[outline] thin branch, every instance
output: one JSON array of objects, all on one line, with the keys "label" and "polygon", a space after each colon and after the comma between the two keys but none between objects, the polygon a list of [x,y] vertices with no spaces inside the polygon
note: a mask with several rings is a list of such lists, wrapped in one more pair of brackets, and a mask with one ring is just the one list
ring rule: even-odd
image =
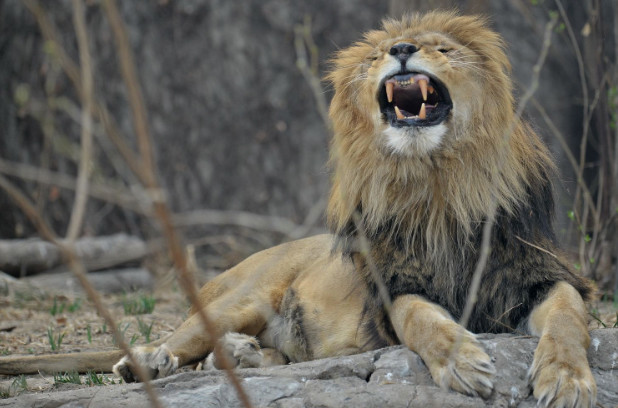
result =
[{"label": "thin branch", "polygon": [[553,257],[557,259],[558,259],[557,255],[546,249],[527,241],[520,237],[516,235],[515,234],[515,238],[519,240],[525,244],[530,246]]},{"label": "thin branch", "polygon": [[[490,204],[489,210],[486,215],[487,219],[483,228],[482,239],[479,257],[473,275],[472,280],[460,321],[460,325],[466,328],[475,304],[476,303],[482,275],[485,269],[490,251],[491,241],[491,231],[494,225],[497,206],[495,198]],[[551,35],[557,21],[557,17],[552,17],[546,26],[541,51],[537,61],[532,70],[533,74],[531,83],[526,91],[523,95],[516,110],[510,125],[504,135],[504,142],[507,146],[510,138],[518,122],[519,122],[527,104],[532,97],[538,87],[541,70],[546,59],[551,43]]]},{"label": "thin branch", "polygon": [[[583,178],[583,173],[585,165],[585,160],[587,148],[589,129],[589,124],[592,111],[589,107],[589,101],[588,88],[584,60],[573,29],[567,14],[562,4],[561,0],[554,0],[557,6],[564,23],[575,54],[578,67],[578,71],[582,88],[583,104],[583,122],[582,137],[580,143],[580,151],[579,164],[577,174],[578,179]],[[587,221],[588,217],[586,211],[582,211],[580,217],[582,230],[585,231],[587,227]],[[580,188],[578,183],[574,199],[574,208],[578,207],[580,195]],[[585,242],[580,240],[580,259],[584,260],[584,250]],[[584,208],[592,208],[593,203],[592,200],[584,204]]]},{"label": "thin branch", "polygon": [[[312,92],[320,115],[324,124],[330,129],[332,128],[328,112],[328,106],[321,83],[318,72],[317,64],[318,60],[317,55],[317,47],[313,41],[311,34],[311,23],[310,16],[306,16],[303,25],[297,25],[294,30],[295,36],[294,41],[296,52],[296,65],[303,75],[309,86]],[[309,47],[310,59],[308,59],[307,51]]]},{"label": "thin branch", "polygon": [[76,194],[74,206],[71,215],[67,232],[67,240],[74,241],[78,236],[81,229],[88,199],[88,191],[90,167],[92,159],[92,133],[93,123],[91,113],[93,102],[93,87],[92,64],[88,43],[88,37],[82,0],[72,0],[73,16],[80,58],[82,88],[83,90],[81,123],[82,127],[81,134],[81,151],[76,190]]},{"label": "thin branch", "polygon": [[358,248],[359,252],[364,258],[367,263],[367,267],[371,274],[373,280],[377,287],[378,294],[384,306],[386,313],[390,318],[390,314],[392,307],[392,301],[382,275],[379,272],[371,253],[371,246],[366,233],[363,222],[358,212],[354,212],[352,219],[358,232]]},{"label": "thin branch", "polygon": [[[108,20],[112,29],[120,62],[123,79],[128,90],[129,100],[133,114],[133,121],[143,166],[145,187],[149,190],[153,202],[155,214],[163,229],[178,275],[178,281],[192,303],[196,308],[196,312],[202,323],[207,336],[210,335],[215,343],[219,336],[217,327],[207,314],[199,298],[193,277],[188,269],[186,256],[173,225],[171,215],[167,207],[164,195],[158,184],[155,172],[153,156],[145,108],[125,27],[114,0],[104,0],[102,4]],[[238,378],[232,370],[231,366],[219,348],[215,347],[214,352],[218,361],[222,363],[226,373],[237,393],[242,404],[248,408],[253,407]]]},{"label": "thin branch", "polygon": [[[58,39],[59,35],[55,27],[47,17],[45,11],[37,0],[22,0],[27,9],[32,13],[36,20],[46,41],[50,44],[53,51],[52,55],[56,58],[63,70],[70,79],[81,98],[83,101],[84,92],[80,78],[78,66],[73,62],[62,46]],[[104,104],[95,99],[93,107],[93,114],[97,116],[102,123],[108,136],[131,170],[141,180],[143,179],[142,168],[140,161],[125,141],[125,138],[118,129],[118,127]]]},{"label": "thin branch", "polygon": [[578,175],[579,165],[564,136],[560,131],[547,113],[543,105],[533,98],[532,103],[546,123],[553,135],[559,142],[571,166],[578,177],[576,179],[577,184],[582,190],[586,201],[589,202],[591,212],[596,215],[598,211],[594,205],[591,193],[583,179],[583,175]]},{"label": "thin branch", "polygon": [[[71,190],[75,190],[77,181],[73,176],[22,163],[9,161],[0,158],[0,173],[26,180],[27,180]],[[109,202],[136,212],[146,215],[150,214],[149,209],[140,208],[140,201],[129,191],[123,188],[106,184],[90,182],[88,192],[90,196],[99,200]]]},{"label": "thin branch", "polygon": [[498,207],[495,198],[490,204],[488,219],[486,221],[483,227],[481,245],[479,257],[472,278],[465,305],[459,323],[462,327],[466,328],[475,305],[478,299],[478,292],[480,288],[481,279],[486,266],[489,255],[491,251],[491,234],[495,220],[495,214]]},{"label": "thin branch", "polygon": [[221,226],[230,225],[264,231],[270,231],[280,233],[289,236],[300,233],[297,231],[305,231],[307,227],[295,223],[288,219],[283,217],[264,215],[241,211],[230,211],[207,209],[202,209],[184,213],[174,214],[172,219],[174,226],[179,227],[202,225],[217,225]]},{"label": "thin branch", "polygon": [[72,243],[63,243],[43,219],[29,199],[25,196],[7,179],[0,175],[0,188],[4,189],[12,200],[18,205],[35,226],[42,238],[49,241],[57,246],[61,252],[63,256],[68,262],[71,269],[86,292],[89,298],[93,303],[98,313],[102,316],[113,332],[116,343],[127,355],[136,371],[137,376],[143,380],[144,389],[150,398],[152,405],[158,408],[162,408],[157,396],[145,370],[139,363],[131,352],[129,345],[126,342],[115,321],[104,304],[99,294],[94,288],[87,277],[86,269],[75,253]]}]

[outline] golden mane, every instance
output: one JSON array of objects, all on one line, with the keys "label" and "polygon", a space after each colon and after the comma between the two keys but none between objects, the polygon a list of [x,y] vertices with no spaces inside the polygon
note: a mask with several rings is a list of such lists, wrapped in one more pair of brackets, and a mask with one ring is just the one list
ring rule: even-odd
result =
[{"label": "golden mane", "polygon": [[[344,238],[357,211],[368,234],[375,233],[386,227],[412,241],[422,235],[424,249],[437,255],[448,248],[447,241],[454,239],[459,244],[466,244],[474,227],[491,216],[492,201],[506,213],[511,213],[526,196],[528,187],[547,175],[552,166],[547,150],[529,126],[515,118],[510,67],[501,37],[489,29],[483,17],[461,16],[454,12],[434,12],[406,16],[401,20],[385,19],[382,30],[370,31],[363,40],[336,54],[328,79],[336,90],[329,110],[334,129],[330,161],[333,171],[333,180],[328,209],[328,222],[333,231]],[[384,152],[376,142],[381,131],[374,83],[368,79],[368,70],[395,42],[433,32],[441,33],[460,44],[472,53],[473,59],[452,62],[453,69],[462,79],[462,91],[453,95],[454,112],[447,124],[447,137],[439,148],[422,157],[410,158]],[[466,100],[467,90],[476,91],[481,89],[482,100]],[[464,105],[470,108],[467,115],[457,114],[457,108]]]}]

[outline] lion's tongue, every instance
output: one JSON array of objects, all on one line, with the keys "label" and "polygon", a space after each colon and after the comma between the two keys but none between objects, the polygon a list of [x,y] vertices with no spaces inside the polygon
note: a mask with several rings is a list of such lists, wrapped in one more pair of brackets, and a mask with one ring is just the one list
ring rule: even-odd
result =
[{"label": "lion's tongue", "polygon": [[429,85],[429,79],[426,75],[420,74],[407,74],[403,75],[397,75],[385,82],[387,96],[389,103],[394,102],[396,112],[398,119],[403,119],[417,117],[424,120],[435,106],[427,103],[428,97],[428,93],[433,95],[434,89]]}]

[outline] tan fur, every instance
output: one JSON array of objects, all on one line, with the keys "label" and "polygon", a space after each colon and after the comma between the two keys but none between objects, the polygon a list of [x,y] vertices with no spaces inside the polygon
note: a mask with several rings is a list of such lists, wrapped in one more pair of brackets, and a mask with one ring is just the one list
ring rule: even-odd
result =
[{"label": "tan fur", "polygon": [[[538,155],[539,151],[546,155],[545,149],[522,122],[517,122],[511,135],[505,131],[513,121],[513,100],[509,72],[510,66],[502,50],[503,44],[500,36],[486,29],[484,20],[475,17],[457,16],[451,13],[431,13],[424,16],[414,15],[399,21],[388,20],[385,24],[385,30],[368,32],[364,40],[338,54],[336,68],[329,77],[337,90],[330,107],[335,133],[331,149],[331,161],[335,171],[328,212],[330,226],[340,231],[350,219],[359,204],[363,204],[365,227],[375,230],[386,218],[397,217],[401,228],[406,228],[410,237],[420,220],[429,219],[426,232],[428,243],[436,252],[437,257],[446,256],[439,250],[446,247],[441,240],[448,235],[449,217],[453,217],[464,230],[473,221],[480,221],[487,215],[488,203],[495,198],[499,206],[509,209],[524,196],[523,178],[536,174],[539,170],[525,166],[537,166],[538,162],[521,159]],[[448,87],[455,102],[465,104],[474,101],[491,100],[480,108],[465,107],[471,112],[456,114],[448,124],[449,135],[441,150],[432,156],[411,160],[384,160],[379,140],[386,125],[373,114],[378,108],[375,96],[380,78],[378,73],[390,47],[403,39],[415,39],[427,48],[421,48],[422,57],[428,60],[435,73]],[[437,51],[437,47],[454,47],[458,63],[446,64],[446,57]],[[416,202],[433,202],[432,208],[418,207]],[[362,77],[367,79],[355,87],[347,85],[357,83]],[[463,230],[461,235],[466,235],[471,231]]]},{"label": "tan fur", "polygon": [[[155,348],[137,347],[135,353],[154,378],[171,374],[177,366],[201,363],[204,367],[218,367],[210,352],[220,346],[237,366],[257,366],[351,354],[399,342],[422,356],[437,384],[463,393],[487,397],[492,393],[494,366],[472,333],[455,322],[461,315],[478,252],[481,224],[493,216],[491,202],[497,207],[492,239],[492,250],[469,327],[497,332],[520,327],[541,337],[531,370],[534,395],[549,406],[591,406],[597,390],[585,357],[588,344],[582,296],[588,297],[591,286],[572,273],[558,255],[548,220],[551,216],[549,177],[552,165],[544,146],[528,125],[513,118],[513,101],[508,62],[500,36],[488,29],[482,18],[438,12],[385,21],[383,30],[369,32],[363,40],[336,54],[329,79],[336,89],[330,111],[335,133],[331,148],[333,182],[327,216],[333,233],[294,241],[256,254],[204,285],[199,296],[220,333],[229,333],[219,342],[204,332],[194,309],[182,326]],[[399,42],[413,43],[418,49],[408,61],[415,70],[433,75],[447,87],[454,105],[447,119],[431,128],[392,129],[381,113],[377,96],[395,61],[389,50]],[[78,355],[38,356],[38,366],[50,371],[63,371],[84,360]],[[0,358],[0,373],[32,372],[36,365],[21,366],[26,357]],[[113,369],[128,381],[136,380],[125,357]],[[378,291],[379,280],[390,297],[390,315]]]},{"label": "tan fur", "polygon": [[595,381],[587,363],[586,351],[590,343],[590,339],[587,329],[587,310],[578,293],[567,283],[561,282],[556,285],[546,300],[533,311],[529,320],[530,331],[540,337],[530,372],[535,397],[542,401],[548,401],[555,400],[557,406],[571,406],[572,401],[578,398],[583,401],[593,401],[597,390]]}]

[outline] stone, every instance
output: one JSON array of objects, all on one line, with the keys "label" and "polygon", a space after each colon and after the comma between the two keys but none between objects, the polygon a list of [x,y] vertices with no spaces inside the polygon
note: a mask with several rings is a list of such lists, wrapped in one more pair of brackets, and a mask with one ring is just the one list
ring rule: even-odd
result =
[{"label": "stone", "polygon": [[[314,408],[364,407],[369,408],[402,408],[509,407],[528,408],[536,405],[527,381],[527,374],[538,339],[528,336],[506,335],[480,335],[479,340],[494,362],[497,372],[494,378],[495,389],[488,401],[439,388],[432,380],[427,369],[419,356],[401,345],[351,356],[337,357],[277,367],[238,370],[237,374],[254,407],[291,408],[309,407]],[[162,403],[169,407],[189,407],[200,406],[214,408],[242,407],[234,389],[222,371],[187,371],[152,382]],[[125,406],[149,408],[150,404],[141,384],[118,385],[39,393],[27,393],[17,397],[0,400],[0,407],[63,407],[67,408],[88,407],[92,408]],[[618,328],[593,330],[588,356],[598,387],[598,403],[609,408],[618,404]]]}]

